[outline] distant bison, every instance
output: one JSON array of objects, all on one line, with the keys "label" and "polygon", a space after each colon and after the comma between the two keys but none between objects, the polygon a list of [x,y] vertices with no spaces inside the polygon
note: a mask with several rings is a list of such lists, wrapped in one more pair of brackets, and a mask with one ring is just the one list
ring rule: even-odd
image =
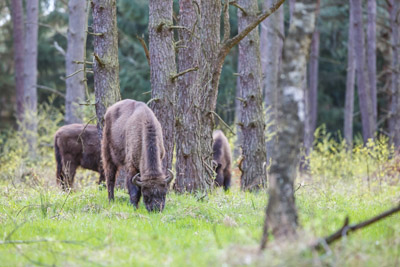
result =
[{"label": "distant bison", "polygon": [[229,189],[231,181],[231,163],[232,161],[231,156],[231,152],[228,140],[222,131],[218,130],[213,132],[213,163],[215,170],[217,174],[215,181],[217,186],[223,186],[225,190]]},{"label": "distant bison", "polygon": [[58,184],[61,184],[63,190],[67,190],[73,186],[74,179],[77,167],[81,166],[83,168],[98,172],[100,173],[99,184],[105,180],[101,162],[101,152],[99,136],[95,125],[87,125],[86,129],[84,124],[71,124],[61,127],[56,133],[54,139],[55,155],[57,166],[57,171],[56,175]]},{"label": "distant bison", "polygon": [[122,167],[127,171],[126,182],[130,197],[130,202],[137,208],[142,193],[147,211],[162,211],[165,205],[165,199],[169,185],[173,177],[171,172],[171,176],[167,176],[163,170],[162,162],[165,152],[161,125],[149,107],[144,103],[132,100],[122,100],[107,109],[105,116],[105,122],[103,131],[102,148],[102,158],[107,184],[109,200],[113,200],[114,196],[115,176],[118,169]]}]

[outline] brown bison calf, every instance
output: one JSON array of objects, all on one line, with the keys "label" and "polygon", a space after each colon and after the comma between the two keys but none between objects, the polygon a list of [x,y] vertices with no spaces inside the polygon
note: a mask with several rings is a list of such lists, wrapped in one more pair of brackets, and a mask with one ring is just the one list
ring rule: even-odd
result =
[{"label": "brown bison calf", "polygon": [[101,162],[101,153],[100,142],[96,126],[94,125],[88,125],[85,129],[85,125],[81,124],[72,124],[61,127],[56,133],[54,139],[55,155],[57,166],[57,183],[61,185],[64,191],[72,187],[77,167],[80,166],[83,168],[98,172],[100,173],[99,184],[105,180]]},{"label": "brown bison calf", "polygon": [[163,142],[162,128],[159,122],[149,107],[144,103],[132,100],[122,100],[107,109],[105,116],[105,122],[103,131],[102,148],[102,158],[107,184],[109,200],[114,200],[114,195],[115,177],[118,169],[123,168],[127,171],[126,182],[130,197],[130,202],[137,208],[142,193],[145,206],[148,211],[162,211],[165,205],[165,199],[170,181],[173,179],[173,176],[168,176],[163,172],[162,162],[165,152]]},{"label": "brown bison calf", "polygon": [[227,190],[229,189],[231,181],[231,152],[228,140],[221,130],[217,130],[213,132],[213,163],[215,170],[217,174],[215,181],[217,186],[224,186],[224,189]]}]

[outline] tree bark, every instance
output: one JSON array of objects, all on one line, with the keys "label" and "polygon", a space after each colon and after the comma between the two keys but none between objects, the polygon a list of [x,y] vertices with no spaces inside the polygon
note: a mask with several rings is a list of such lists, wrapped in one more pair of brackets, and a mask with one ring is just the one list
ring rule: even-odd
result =
[{"label": "tree bark", "polygon": [[[260,50],[260,43],[258,30],[256,29],[248,34],[239,44],[239,59],[240,65],[239,80],[241,95],[241,119],[240,126],[242,141],[241,184],[241,189],[244,190],[254,191],[264,188],[266,184],[266,152],[265,137],[264,133],[265,129],[265,119],[263,111],[262,98],[262,80]],[[246,10],[247,14],[243,14],[242,10],[238,10],[238,30],[241,31],[248,25],[255,20],[258,12],[257,0],[239,0],[238,4]]]},{"label": "tree bark", "polygon": [[[374,124],[376,124],[377,118],[377,89],[376,52],[376,0],[368,0],[367,9],[368,14],[367,29],[367,59],[368,75],[371,93],[371,99],[373,111],[373,116]],[[374,132],[377,129],[373,129]]]},{"label": "tree bark", "polygon": [[175,132],[176,83],[176,79],[171,78],[176,74],[176,69],[175,54],[173,32],[170,27],[173,25],[172,15],[173,9],[173,0],[164,1],[160,0],[149,0],[149,41],[150,63],[150,69],[152,92],[152,101],[150,105],[156,116],[162,125],[164,142],[166,153],[163,164],[166,169],[171,169],[174,149]]},{"label": "tree bark", "polygon": [[363,26],[362,17],[362,5],[361,0],[350,0],[351,8],[353,13],[354,35],[356,62],[357,84],[359,99],[363,133],[363,138],[365,143],[369,138],[373,138],[375,127],[373,117],[374,119],[374,114],[372,105],[371,92],[367,75],[366,67],[365,46]]},{"label": "tree bark", "polygon": [[399,105],[400,87],[400,46],[400,20],[399,16],[400,8],[400,3],[395,0],[389,0],[389,6],[390,20],[392,32],[391,34],[392,54],[393,54],[392,58],[391,67],[392,70],[391,75],[391,88],[390,109],[389,126],[389,130],[390,136],[395,146],[398,147],[400,146],[400,109]]},{"label": "tree bark", "polygon": [[307,57],[310,49],[311,40],[315,25],[316,9],[316,4],[314,0],[305,0],[296,2],[291,25],[287,36],[284,43],[284,52],[282,64],[282,73],[279,78],[279,88],[282,88],[279,94],[279,101],[277,123],[277,140],[274,146],[270,175],[269,200],[266,212],[266,218],[264,228],[264,233],[262,243],[262,249],[265,245],[266,239],[269,228],[276,239],[295,237],[297,225],[298,225],[293,186],[300,157],[300,150],[303,128],[305,117],[303,82],[306,72]]},{"label": "tree bark", "polygon": [[355,74],[356,69],[355,66],[355,60],[354,37],[354,27],[352,15],[351,6],[350,5],[349,20],[348,47],[348,55],[346,85],[345,107],[344,122],[344,137],[348,146],[352,148],[353,138],[353,124],[354,102],[354,96]]},{"label": "tree bark", "polygon": [[24,57],[25,57],[24,66],[24,128],[29,146],[29,151],[33,154],[35,154],[37,142],[37,91],[36,87],[37,83],[37,60],[38,38],[38,19],[39,5],[38,0],[32,0],[26,2],[26,20],[25,43],[25,50]]},{"label": "tree bark", "polygon": [[[278,77],[281,67],[282,53],[284,33],[284,10],[283,6],[261,23],[261,34],[260,41],[261,59],[264,81],[263,85],[264,89],[267,127],[267,134],[269,139],[266,143],[267,151],[267,162],[270,162],[274,139],[276,111],[277,106],[273,103],[277,103]],[[263,3],[265,9],[274,3],[272,0],[267,0]]]},{"label": "tree bark", "polygon": [[[77,63],[74,61],[85,61],[84,57],[86,26],[86,1],[80,0],[69,0],[68,4],[69,14],[69,25],[67,39],[66,66],[66,75],[67,77],[83,68],[83,65]],[[80,107],[79,102],[84,100],[85,93],[84,80],[84,74],[82,70],[76,74],[66,79],[66,91],[65,114],[65,124],[78,123],[82,123],[82,110]]]},{"label": "tree bark", "polygon": [[[317,120],[318,98],[318,79],[319,71],[318,73],[319,63],[319,56],[320,38],[320,34],[319,30],[316,25],[312,38],[309,63],[308,80],[308,84],[306,78],[305,85],[306,90],[305,101],[305,105],[306,115],[305,120],[304,143],[305,151],[306,155],[308,155],[312,147],[314,139],[314,133],[316,128]],[[320,16],[319,15],[320,4],[318,0],[317,3],[316,17]]]},{"label": "tree bark", "polygon": [[22,0],[12,0],[12,17],[13,27],[14,61],[15,84],[16,90],[16,117],[19,122],[21,122],[23,118],[24,111],[23,107],[24,99],[24,14]]},{"label": "tree bark", "polygon": [[96,104],[95,104],[99,136],[102,137],[102,132],[105,112],[108,107],[121,99],[120,93],[119,76],[118,49],[118,32],[116,18],[116,0],[93,0],[92,5],[93,23],[92,25],[94,33],[94,63],[93,67],[94,75],[94,84]]}]

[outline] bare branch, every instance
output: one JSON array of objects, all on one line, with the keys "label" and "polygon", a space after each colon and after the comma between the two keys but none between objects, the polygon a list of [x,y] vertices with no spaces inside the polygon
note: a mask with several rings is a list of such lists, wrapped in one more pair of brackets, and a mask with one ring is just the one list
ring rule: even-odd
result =
[{"label": "bare branch", "polygon": [[245,17],[246,15],[247,17],[247,13],[244,8],[242,8],[236,1],[232,1],[230,2],[229,3],[229,4],[241,10]]},{"label": "bare branch", "polygon": [[81,69],[80,69],[69,75],[64,78],[67,79],[75,75],[84,70],[83,68]]},{"label": "bare branch", "polygon": [[45,86],[41,85],[36,85],[36,88],[45,90],[53,93],[65,99],[65,95],[55,89]]},{"label": "bare branch", "polygon": [[323,248],[323,244],[327,244],[328,245],[341,238],[342,237],[347,235],[347,234],[363,228],[372,224],[391,215],[400,211],[400,205],[398,205],[398,206],[394,208],[384,212],[372,218],[357,224],[349,225],[349,219],[347,216],[342,227],[338,230],[332,234],[324,238],[317,240],[313,245],[312,243],[311,248],[315,249],[319,249]]},{"label": "bare branch", "polygon": [[219,56],[220,62],[223,61],[231,49],[233,47],[237,44],[244,38],[254,29],[265,19],[268,17],[280,7],[285,1],[286,0],[277,0],[277,1],[272,7],[265,11],[260,15],[258,16],[256,20],[235,36],[233,38],[226,40],[220,50]]},{"label": "bare branch", "polygon": [[101,33],[99,33],[89,32],[88,30],[86,31],[88,35],[89,34],[95,36],[102,36],[105,34]]},{"label": "bare branch", "polygon": [[171,80],[173,81],[177,78],[189,72],[196,71],[200,68],[196,66],[197,67],[190,68],[186,70],[176,74],[172,76],[171,75]]},{"label": "bare branch", "polygon": [[136,37],[140,42],[144,50],[149,66],[150,66],[150,56],[149,51],[146,44],[144,39],[142,39],[144,38],[137,35],[136,36]]},{"label": "bare branch", "polygon": [[104,68],[103,67],[106,65],[104,63],[96,53],[93,54],[97,62],[99,63],[100,67]]},{"label": "bare branch", "polygon": [[225,122],[224,121],[216,112],[212,111],[209,112],[211,113],[218,118],[221,123],[234,135],[236,135],[233,130],[229,127],[229,125]]}]

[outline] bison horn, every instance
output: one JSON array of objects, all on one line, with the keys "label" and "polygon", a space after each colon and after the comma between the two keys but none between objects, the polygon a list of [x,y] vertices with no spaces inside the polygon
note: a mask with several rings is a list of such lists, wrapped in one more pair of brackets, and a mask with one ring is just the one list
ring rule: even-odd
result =
[{"label": "bison horn", "polygon": [[140,173],[137,173],[131,180],[132,183],[140,187],[144,184],[139,180],[138,181],[138,177],[140,177]]},{"label": "bison horn", "polygon": [[168,185],[172,180],[173,180],[174,176],[173,172],[169,169],[167,169],[170,174],[165,180]]}]

